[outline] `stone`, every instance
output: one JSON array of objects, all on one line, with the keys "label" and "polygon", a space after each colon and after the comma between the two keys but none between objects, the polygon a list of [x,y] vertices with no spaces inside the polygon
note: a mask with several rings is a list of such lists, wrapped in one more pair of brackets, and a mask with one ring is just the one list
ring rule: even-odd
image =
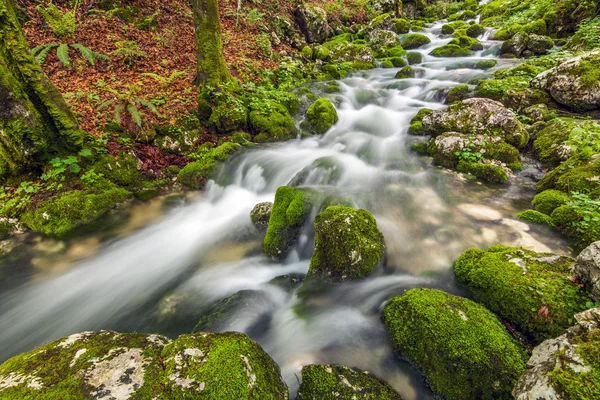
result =
[{"label": "stone", "polygon": [[584,286],[586,291],[595,302],[600,302],[600,241],[593,243],[582,251],[577,258],[574,270],[575,274]]},{"label": "stone", "polygon": [[321,8],[308,3],[301,3],[295,11],[295,16],[298,22],[299,26],[305,36],[307,43],[323,43],[334,34],[333,30],[328,24],[326,12]]},{"label": "stone", "polygon": [[325,98],[320,98],[309,107],[306,113],[306,119],[301,126],[304,129],[315,134],[322,134],[328,131],[339,119],[337,112],[331,101]]},{"label": "stone", "polygon": [[269,202],[263,202],[257,204],[253,209],[250,214],[253,225],[257,228],[262,231],[266,231],[273,206],[273,203]]}]

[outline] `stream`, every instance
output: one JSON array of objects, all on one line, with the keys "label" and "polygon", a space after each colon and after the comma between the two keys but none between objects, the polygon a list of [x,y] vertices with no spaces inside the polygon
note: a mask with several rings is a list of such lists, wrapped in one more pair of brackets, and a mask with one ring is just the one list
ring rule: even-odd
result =
[{"label": "stream", "polygon": [[[394,355],[378,313],[387,299],[415,287],[431,287],[466,296],[453,279],[452,264],[464,249],[500,243],[568,254],[567,244],[549,229],[526,224],[515,219],[514,213],[527,209],[535,193],[534,166],[526,163],[525,170],[501,186],[487,186],[455,173],[432,166],[431,159],[410,152],[410,145],[424,139],[407,135],[410,120],[420,108],[443,109],[448,89],[492,73],[468,68],[480,60],[494,58],[501,43],[488,40],[488,30],[481,39],[485,49],[468,58],[439,59],[426,55],[434,48],[449,42],[450,37],[440,37],[441,21],[424,30],[433,42],[417,50],[425,55],[415,78],[399,80],[393,78],[398,69],[376,69],[356,73],[338,82],[340,93],[328,94],[324,83],[311,84],[312,91],[331,99],[338,109],[339,122],[325,135],[248,148],[235,154],[201,193],[158,198],[105,216],[105,228],[65,241],[35,238],[17,251],[22,257],[13,259],[16,269],[27,266],[32,274],[6,277],[0,288],[0,362],[16,354],[77,331],[106,329],[160,333],[173,337],[192,331],[200,316],[213,303],[244,289],[254,291],[251,307],[243,307],[218,329],[245,332],[258,342],[280,366],[284,378],[294,393],[297,389],[300,368],[307,363],[336,363],[368,370],[391,384],[407,400],[433,399],[417,370]],[[262,236],[253,226],[248,215],[256,203],[273,200],[277,187],[293,183],[322,192],[344,196],[374,214],[387,246],[385,269],[366,279],[331,286],[306,288],[301,295],[292,277],[307,273],[314,239],[311,221],[306,225],[295,248],[283,264],[274,263],[261,252]],[[498,60],[497,69],[513,65],[515,60]]]}]

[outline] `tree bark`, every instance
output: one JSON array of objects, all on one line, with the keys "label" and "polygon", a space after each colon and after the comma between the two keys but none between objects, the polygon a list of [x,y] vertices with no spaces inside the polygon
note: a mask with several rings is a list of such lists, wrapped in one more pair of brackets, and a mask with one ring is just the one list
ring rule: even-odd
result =
[{"label": "tree bark", "polygon": [[218,0],[191,0],[195,24],[197,60],[197,76],[196,80],[200,89],[211,87],[217,87],[231,78],[223,56],[222,47],[221,29],[219,15]]},{"label": "tree bark", "polygon": [[76,118],[72,113],[60,93],[47,77],[30,53],[28,44],[17,18],[14,0],[0,0],[0,179],[30,169],[36,165],[47,161],[49,157],[79,148],[83,144],[84,133],[78,129]]}]

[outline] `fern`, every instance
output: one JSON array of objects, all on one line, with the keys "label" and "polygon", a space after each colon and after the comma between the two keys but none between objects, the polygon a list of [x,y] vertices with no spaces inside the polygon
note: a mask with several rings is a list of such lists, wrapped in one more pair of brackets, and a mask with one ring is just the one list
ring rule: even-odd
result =
[{"label": "fern", "polygon": [[62,13],[53,3],[49,3],[47,7],[37,6],[38,11],[45,21],[48,26],[58,37],[65,38],[73,37],[76,29],[76,15],[77,1],[74,8],[75,9]]},{"label": "fern", "polygon": [[36,60],[39,64],[43,64],[46,58],[49,53],[53,48],[58,47],[58,44],[44,44],[37,46],[31,50],[32,56],[33,54]]},{"label": "fern", "polygon": [[93,66],[95,66],[95,61],[100,59],[103,60],[108,60],[107,56],[101,53],[95,52],[81,44],[77,43],[69,45],[63,43],[59,44],[55,43],[45,44],[38,46],[31,50],[31,52],[35,57],[37,62],[42,64],[46,61],[47,56],[52,49],[57,48],[57,56],[62,64],[67,68],[71,68],[71,62],[69,54],[69,46],[79,51],[84,59]]},{"label": "fern", "polygon": [[[98,110],[104,109],[114,105],[115,107],[113,113],[115,122],[130,131],[134,131],[138,128],[141,128],[143,124],[143,114],[140,108],[142,106],[148,109],[159,117],[162,117],[155,105],[142,98],[137,95],[140,89],[139,84],[129,84],[126,90],[116,90],[107,86],[105,90],[113,95],[114,97],[102,103],[98,108]],[[127,125],[128,120],[124,122],[122,116],[125,112],[129,114],[131,120],[135,126]]]},{"label": "fern", "polygon": [[101,53],[96,52],[79,43],[75,43],[70,46],[79,51],[82,56],[90,65],[95,66],[95,61],[99,59],[108,60],[107,56]]},{"label": "fern", "polygon": [[166,88],[167,88],[179,77],[186,74],[189,68],[188,69],[181,71],[176,71],[172,73],[169,77],[164,77],[154,73],[143,73],[142,75],[150,77],[156,80],[162,84]]},{"label": "fern", "polygon": [[125,108],[125,104],[117,104],[114,111],[114,118],[116,122],[120,125],[122,121],[121,118],[121,114],[124,110]]},{"label": "fern", "polygon": [[127,106],[127,110],[132,118],[133,122],[139,127],[143,126],[142,125],[142,117],[140,113],[138,108],[133,103],[129,103]]},{"label": "fern", "polygon": [[59,60],[65,67],[70,68],[71,64],[69,54],[69,48],[67,44],[60,44],[57,49],[57,55]]}]

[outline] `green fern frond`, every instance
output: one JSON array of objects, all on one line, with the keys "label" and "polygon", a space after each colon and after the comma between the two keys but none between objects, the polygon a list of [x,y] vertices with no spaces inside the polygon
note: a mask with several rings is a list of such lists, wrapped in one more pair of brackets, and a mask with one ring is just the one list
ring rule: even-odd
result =
[{"label": "green fern frond", "polygon": [[112,98],[114,99],[110,99],[104,102],[98,106],[98,110],[104,109],[108,107],[116,102],[116,99]]},{"label": "green fern frond", "polygon": [[157,74],[153,73],[142,73],[143,76],[147,76],[152,78],[158,81],[163,84],[166,84],[167,79]]},{"label": "green fern frond", "polygon": [[76,16],[75,9],[64,13],[59,10],[53,3],[49,3],[47,7],[43,7],[39,4],[36,8],[45,21],[49,28],[59,37],[71,37],[74,35],[76,28]]},{"label": "green fern frond", "polygon": [[114,114],[114,119],[120,126],[121,122],[121,114],[125,108],[125,105],[123,104],[119,104],[115,107]]},{"label": "green fern frond", "polygon": [[43,64],[49,53],[53,48],[58,47],[58,44],[45,44],[37,46],[35,48],[31,50],[32,56],[33,54],[36,60],[39,64]]},{"label": "green fern frond", "polygon": [[82,56],[90,65],[94,66],[95,64],[95,58],[96,60],[95,52],[90,49],[87,47],[79,43],[75,43],[70,46],[79,51],[79,52]]},{"label": "green fern frond", "polygon": [[161,117],[161,115],[155,105],[142,98],[138,99],[139,103],[151,110],[153,113],[160,117]]},{"label": "green fern frond", "polygon": [[65,67],[70,68],[71,64],[69,54],[69,48],[67,44],[60,44],[58,47],[57,51],[57,55],[59,60]]},{"label": "green fern frond", "polygon": [[142,127],[142,118],[140,113],[137,107],[132,103],[131,103],[127,105],[127,109],[132,118],[134,122],[138,127]]}]

